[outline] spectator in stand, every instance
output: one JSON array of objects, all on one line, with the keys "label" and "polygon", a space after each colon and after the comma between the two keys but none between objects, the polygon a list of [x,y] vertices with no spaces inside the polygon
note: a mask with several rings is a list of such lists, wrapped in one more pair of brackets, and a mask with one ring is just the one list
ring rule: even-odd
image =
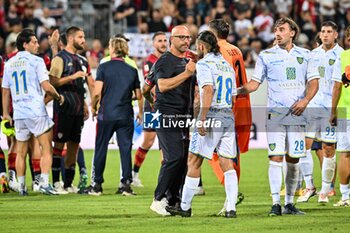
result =
[{"label": "spectator in stand", "polygon": [[166,25],[162,19],[162,15],[160,9],[154,9],[152,12],[152,17],[150,21],[148,23],[148,32],[150,33],[159,32],[157,31],[167,32],[168,30]]},{"label": "spectator in stand", "polygon": [[253,25],[257,33],[257,35],[266,45],[272,42],[274,38],[274,35],[272,31],[274,21],[270,13],[270,11],[268,7],[264,4],[262,4],[261,7],[261,13],[257,15],[254,19]]},{"label": "spectator in stand", "polygon": [[276,10],[276,14],[278,18],[286,17],[290,17],[291,13],[293,8],[292,7],[293,1],[291,0],[274,0],[274,6]]},{"label": "spectator in stand", "polygon": [[27,6],[24,11],[24,14],[22,20],[23,28],[27,28],[32,29],[37,36],[38,36],[38,27],[43,25],[41,21],[37,18],[34,17],[34,7],[31,5],[27,5]]},{"label": "spectator in stand", "polygon": [[44,8],[43,9],[43,14],[41,18],[40,16],[40,21],[42,22],[44,27],[47,28],[55,27],[57,25],[56,23],[56,19],[50,16],[50,9],[46,7]]},{"label": "spectator in stand", "polygon": [[20,19],[17,13],[17,8],[15,4],[10,4],[7,14],[5,18],[5,31],[10,32],[11,32],[11,23],[13,26],[13,23],[19,21],[17,20],[21,20]]},{"label": "spectator in stand", "polygon": [[134,3],[129,0],[122,0],[122,1],[121,5],[117,8],[115,13],[114,14],[114,20],[118,21],[121,20],[126,19],[127,27],[126,32],[131,33],[136,33],[138,32],[137,21],[137,15],[136,8],[134,4]]},{"label": "spectator in stand", "polygon": [[334,0],[319,0],[319,10],[321,22],[328,21],[334,21],[336,12],[336,1]]},{"label": "spectator in stand", "polygon": [[237,18],[234,23],[234,29],[240,38],[244,37],[248,37],[249,38],[253,32],[252,33],[253,26],[251,20],[246,18],[246,13],[244,12],[237,12]]},{"label": "spectator in stand", "polygon": [[226,8],[224,0],[218,0],[216,3],[216,4],[215,8],[212,8],[211,13],[210,12],[212,18],[215,19],[219,19],[224,18],[222,17],[226,14],[227,8]]},{"label": "spectator in stand", "polygon": [[19,18],[15,20],[11,21],[10,25],[11,33],[7,36],[6,40],[5,47],[9,46],[11,43],[16,41],[17,37],[17,35],[21,32],[23,27],[22,28],[22,24]]},{"label": "spectator in stand", "polygon": [[259,55],[263,48],[263,44],[261,40],[257,38],[253,38],[250,42],[250,43],[249,47],[251,48],[250,52],[252,59],[252,63],[253,61],[254,65],[257,60]]},{"label": "spectator in stand", "polygon": [[197,24],[195,25],[200,26],[201,24],[201,18],[195,5],[194,4],[194,0],[186,0],[185,2],[185,6],[179,9],[179,15],[178,19],[182,22],[186,22],[188,16],[192,16],[194,19],[194,24]]},{"label": "spectator in stand", "polygon": [[317,32],[317,26],[312,19],[311,15],[309,11],[302,11],[301,15],[301,19],[299,25],[302,25],[300,29],[301,29],[301,34],[302,34],[306,35],[310,42],[312,40],[314,36]]},{"label": "spectator in stand", "polygon": [[86,56],[91,68],[97,68],[100,62],[104,56],[104,50],[102,46],[101,41],[98,39],[94,39],[92,43],[92,49],[86,52]]},{"label": "spectator in stand", "polygon": [[[192,47],[193,45],[194,47],[195,43],[198,33],[198,28],[196,24],[195,25],[195,20],[193,16],[189,15],[186,17],[186,21],[184,25],[188,28],[191,34],[192,39],[191,44]],[[196,48],[192,48],[190,49],[194,49]]]}]

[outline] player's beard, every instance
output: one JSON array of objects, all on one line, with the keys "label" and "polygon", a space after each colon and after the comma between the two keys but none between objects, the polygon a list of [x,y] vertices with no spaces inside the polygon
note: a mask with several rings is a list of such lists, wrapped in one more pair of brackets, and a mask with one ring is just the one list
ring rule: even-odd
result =
[{"label": "player's beard", "polygon": [[79,44],[75,41],[73,43],[73,47],[77,50],[82,50],[85,48],[83,46]]},{"label": "player's beard", "polygon": [[159,48],[157,48],[157,52],[161,54],[164,54],[166,51],[167,47],[165,45],[163,48],[163,46]]}]

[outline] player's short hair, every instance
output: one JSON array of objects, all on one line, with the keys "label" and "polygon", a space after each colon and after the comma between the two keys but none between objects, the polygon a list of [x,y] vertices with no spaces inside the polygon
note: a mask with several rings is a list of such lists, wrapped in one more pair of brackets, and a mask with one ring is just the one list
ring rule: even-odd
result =
[{"label": "player's short hair", "polygon": [[213,52],[216,56],[219,52],[219,47],[217,43],[217,40],[213,32],[207,30],[200,33],[197,38],[198,43],[203,43],[203,45],[207,48],[209,52]]},{"label": "player's short hair", "polygon": [[209,28],[215,32],[216,36],[220,39],[227,39],[230,30],[230,26],[225,20],[221,19],[215,19],[209,22]]},{"label": "player's short hair", "polygon": [[25,50],[23,45],[25,44],[23,43],[28,43],[30,42],[32,38],[30,37],[34,36],[35,38],[35,34],[33,30],[29,29],[25,29],[20,32],[16,40],[16,46],[20,52]]},{"label": "player's short hair", "polygon": [[286,23],[288,24],[291,30],[295,32],[295,35],[293,37],[293,41],[298,37],[300,30],[300,29],[296,23],[292,19],[287,17],[284,17],[279,19],[275,22],[274,26],[274,30],[278,27]]},{"label": "player's short hair", "polygon": [[155,33],[154,34],[152,37],[152,41],[154,41],[156,37],[160,35],[164,35],[165,36],[166,35],[165,32],[159,31]]},{"label": "player's short hair", "polygon": [[324,27],[329,26],[330,28],[331,26],[334,31],[338,31],[338,27],[336,23],[332,21],[325,21],[321,24],[321,28]]},{"label": "player's short hair", "polygon": [[67,45],[67,40],[66,33],[61,33],[60,36],[59,41],[60,39],[61,43],[65,46]]},{"label": "player's short hair", "polygon": [[345,31],[344,34],[345,37],[348,41],[350,38],[350,26],[348,26]]},{"label": "player's short hair", "polygon": [[75,26],[70,26],[72,27],[67,28],[65,32],[66,36],[67,39],[69,36],[74,36],[76,32],[81,31],[82,31],[84,30],[80,28]]},{"label": "player's short hair", "polygon": [[114,38],[110,39],[110,42],[109,42],[114,51],[114,53],[116,56],[117,57],[122,58],[128,55],[129,49],[128,50],[128,45],[126,40],[121,38]]}]

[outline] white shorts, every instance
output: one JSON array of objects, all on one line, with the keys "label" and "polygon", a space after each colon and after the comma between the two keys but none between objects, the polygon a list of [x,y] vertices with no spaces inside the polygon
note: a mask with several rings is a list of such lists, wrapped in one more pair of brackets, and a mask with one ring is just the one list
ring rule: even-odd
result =
[{"label": "white shorts", "polygon": [[316,140],[328,143],[336,143],[337,141],[336,136],[336,127],[330,125],[328,117],[319,117],[317,118],[311,117],[308,118],[308,123],[306,127],[306,137],[309,138],[316,139]]},{"label": "white shorts", "polygon": [[207,129],[206,135],[204,136],[199,135],[197,128],[195,128],[191,139],[189,150],[192,154],[208,159],[212,159],[212,157],[215,147],[218,155],[222,157],[231,159],[236,157],[237,153],[237,149],[235,129],[233,125],[226,127],[212,129],[212,128]]},{"label": "white shorts", "polygon": [[15,124],[16,138],[19,141],[25,141],[29,140],[32,134],[36,137],[40,136],[41,135],[53,127],[54,123],[49,117],[50,116],[44,116],[40,117],[24,119],[19,119],[15,120]]},{"label": "white shorts", "polygon": [[268,154],[270,156],[283,156],[287,154],[293,158],[298,158],[305,157],[305,126],[301,125],[285,125],[271,124],[267,124],[266,128],[267,130]]},{"label": "white shorts", "polygon": [[340,152],[350,152],[350,120],[342,119],[338,119],[337,126],[338,130],[337,135],[337,151]]}]

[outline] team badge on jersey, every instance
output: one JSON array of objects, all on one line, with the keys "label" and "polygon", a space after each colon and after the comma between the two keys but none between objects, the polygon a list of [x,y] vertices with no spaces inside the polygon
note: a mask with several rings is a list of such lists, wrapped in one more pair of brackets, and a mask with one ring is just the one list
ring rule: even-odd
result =
[{"label": "team badge on jersey", "polygon": [[296,78],[296,68],[294,67],[288,67],[287,66],[286,71],[287,80],[295,80]]},{"label": "team badge on jersey", "polygon": [[272,151],[274,151],[274,150],[276,147],[276,143],[270,143],[269,145],[269,149]]},{"label": "team badge on jersey", "polygon": [[302,57],[297,57],[297,60],[299,64],[302,64],[304,60],[304,58]]},{"label": "team badge on jersey", "polygon": [[335,59],[329,59],[329,65],[333,65],[335,63]]},{"label": "team badge on jersey", "polygon": [[321,78],[324,78],[325,76],[325,67],[324,66],[320,66],[318,67],[318,71],[319,73]]}]

